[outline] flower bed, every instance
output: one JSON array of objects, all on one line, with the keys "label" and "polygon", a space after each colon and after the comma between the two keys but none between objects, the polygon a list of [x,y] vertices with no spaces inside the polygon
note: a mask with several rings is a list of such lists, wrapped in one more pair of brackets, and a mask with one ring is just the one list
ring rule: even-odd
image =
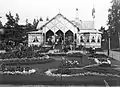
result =
[{"label": "flower bed", "polygon": [[82,58],[83,54],[79,52],[74,52],[70,53],[68,52],[66,56],[71,57],[78,57]]},{"label": "flower bed", "polygon": [[108,56],[104,54],[99,54],[95,53],[97,54],[89,54],[89,57],[96,58],[108,58]]},{"label": "flower bed", "polygon": [[42,63],[42,64],[54,61],[54,59],[46,57],[40,57],[38,58],[20,58],[22,59],[17,58],[13,59],[9,59],[1,60],[2,63],[6,65],[10,65],[23,64],[31,64]]},{"label": "flower bed", "polygon": [[0,74],[13,74],[11,75],[18,74],[31,74],[36,72],[36,69],[32,69],[30,66],[22,67],[21,65],[11,66],[6,66],[5,64],[1,64],[0,69]]},{"label": "flower bed", "polygon": [[6,75],[7,74],[11,75],[22,74],[32,74],[36,72],[36,70],[35,69],[31,69],[27,71],[26,70],[20,71],[1,71],[0,74]]},{"label": "flower bed", "polygon": [[[44,73],[46,73],[46,75],[51,76],[63,77],[67,77],[78,76],[105,76],[116,77],[120,77],[120,75],[116,74],[108,73],[94,72],[88,71],[84,69],[78,68],[68,68],[64,69],[50,69]],[[67,72],[66,73],[66,71],[67,71]]]},{"label": "flower bed", "polygon": [[49,56],[66,56],[66,54],[64,53],[48,53]]},{"label": "flower bed", "polygon": [[74,60],[70,61],[72,60],[64,59],[65,60],[61,61],[61,63],[59,67],[62,68],[70,68],[79,67],[79,62]]}]

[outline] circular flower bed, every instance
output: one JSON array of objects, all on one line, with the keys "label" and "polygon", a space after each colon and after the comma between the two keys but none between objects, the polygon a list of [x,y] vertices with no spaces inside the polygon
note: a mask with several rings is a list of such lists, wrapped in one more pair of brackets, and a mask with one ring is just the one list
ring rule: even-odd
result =
[{"label": "circular flower bed", "polygon": [[120,77],[120,75],[117,74],[105,73],[94,72],[88,71],[84,69],[80,68],[67,68],[61,69],[62,68],[58,69],[50,69],[44,73],[46,73],[46,75],[51,76],[63,77],[67,77],[78,76],[107,76],[116,77]]}]

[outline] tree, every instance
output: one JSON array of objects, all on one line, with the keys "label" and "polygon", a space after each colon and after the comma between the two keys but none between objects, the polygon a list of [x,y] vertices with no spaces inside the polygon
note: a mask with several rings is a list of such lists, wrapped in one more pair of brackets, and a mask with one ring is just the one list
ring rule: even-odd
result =
[{"label": "tree", "polygon": [[38,19],[34,19],[33,24],[33,29],[36,29],[39,22],[39,20]]},{"label": "tree", "polygon": [[102,32],[102,33],[101,37],[102,36],[101,40],[102,42],[101,43],[102,49],[107,49],[108,48],[107,43],[108,45],[108,32],[107,31],[109,30],[105,30],[105,27],[101,26],[100,30],[98,30]]},{"label": "tree", "polygon": [[1,20],[0,23],[0,41],[1,41],[3,37],[1,36],[5,33],[4,32],[3,26]]},{"label": "tree", "polygon": [[[119,38],[118,38],[118,33],[120,32],[120,29],[119,28],[120,28],[120,1],[119,0],[112,0],[111,4],[112,3],[112,5],[111,8],[108,11],[110,13],[108,14],[108,28],[110,29],[108,30],[111,38],[111,46],[113,46],[114,48],[118,48],[119,47]],[[114,42],[115,42],[115,43]],[[114,43],[114,44],[113,43]]]},{"label": "tree", "polygon": [[0,20],[0,29],[3,28],[2,22]]},{"label": "tree", "polygon": [[108,15],[108,25],[111,32],[111,34],[117,32],[115,31],[120,32],[120,28],[119,30],[120,24],[120,1],[118,0],[112,0],[111,4],[112,2],[112,4],[111,8],[108,10],[109,14]]},{"label": "tree", "polygon": [[23,37],[22,39],[24,33],[23,28],[24,27],[18,24],[19,20],[19,16],[16,12],[16,16],[15,17],[13,16],[12,15],[10,11],[8,14],[6,14],[7,21],[4,26],[5,30],[5,32],[3,36],[4,36],[4,39],[6,43],[10,41],[16,42],[14,43],[17,44],[21,42],[22,42]]},{"label": "tree", "polygon": [[16,12],[15,23],[18,24],[19,20],[20,19],[18,14]]},{"label": "tree", "polygon": [[27,18],[25,22],[26,22],[25,29],[25,31],[28,32],[33,30],[33,24],[29,23]]},{"label": "tree", "polygon": [[102,32],[102,40],[106,41],[107,37],[108,39],[108,34],[106,29],[105,31],[105,27],[101,26],[100,30],[98,30]]}]

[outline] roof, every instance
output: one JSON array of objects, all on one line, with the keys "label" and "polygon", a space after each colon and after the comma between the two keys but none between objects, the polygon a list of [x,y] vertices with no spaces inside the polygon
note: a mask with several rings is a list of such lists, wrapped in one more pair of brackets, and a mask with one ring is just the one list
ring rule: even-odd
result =
[{"label": "roof", "polygon": [[75,20],[71,22],[73,23],[78,27],[80,28],[78,29],[94,29],[94,22],[92,21],[80,21],[82,20],[76,21]]},{"label": "roof", "polygon": [[37,29],[39,29],[47,22],[49,21],[39,21],[38,26],[37,24]]},{"label": "roof", "polygon": [[97,33],[101,34],[103,33],[95,29],[81,29],[79,33]]},{"label": "roof", "polygon": [[29,34],[33,34],[40,33],[38,34],[42,33],[42,30],[38,30],[34,31],[28,32]]},{"label": "roof", "polygon": [[42,24],[41,28],[44,27],[53,20],[57,17],[60,16],[66,20],[74,26],[74,27],[78,28],[80,27],[78,27],[73,23],[65,17],[60,13],[58,14],[50,20],[43,25]]}]

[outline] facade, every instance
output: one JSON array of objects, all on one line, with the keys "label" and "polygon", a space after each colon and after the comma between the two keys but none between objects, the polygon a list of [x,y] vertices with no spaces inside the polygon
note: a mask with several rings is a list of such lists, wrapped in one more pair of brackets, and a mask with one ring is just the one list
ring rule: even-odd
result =
[{"label": "facade", "polygon": [[100,32],[96,30],[81,30],[81,32],[79,32],[78,36],[79,34],[78,39],[78,45],[80,45],[80,44],[85,46],[87,48],[93,47],[97,48],[101,48],[101,40],[102,36],[101,38],[101,32]]},{"label": "facade", "polygon": [[[29,32],[28,35],[28,46],[33,45],[40,45],[44,43],[45,42],[50,42],[56,44],[60,43],[61,44],[65,42],[69,42],[69,44],[73,44],[76,43],[76,45],[83,45],[88,48],[91,47],[100,48],[101,46],[101,32],[100,32],[95,29],[94,28],[94,23],[91,21],[84,22],[80,20],[79,20],[78,16],[75,20],[71,21],[69,20],[61,14],[60,13],[58,14],[50,20],[45,22],[46,21],[40,21],[37,27],[38,30],[37,31]],[[34,40],[37,36],[38,40],[37,42],[34,42]]]},{"label": "facade", "polygon": [[32,46],[35,45],[39,46],[43,44],[43,35],[41,30],[36,31],[28,32],[28,46]]}]

